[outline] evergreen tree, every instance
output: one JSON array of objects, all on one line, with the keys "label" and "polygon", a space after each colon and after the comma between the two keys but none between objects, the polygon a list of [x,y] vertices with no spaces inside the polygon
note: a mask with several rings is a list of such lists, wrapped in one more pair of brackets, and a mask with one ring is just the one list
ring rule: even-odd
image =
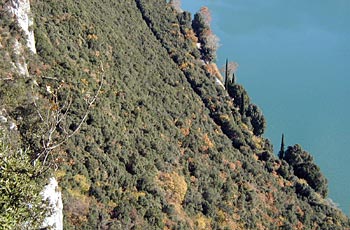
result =
[{"label": "evergreen tree", "polygon": [[327,180],[321,172],[319,167],[314,163],[313,158],[310,154],[302,149],[300,145],[296,145],[288,147],[283,156],[283,158],[293,169],[294,173],[297,177],[305,180],[308,184],[308,185],[325,198],[328,193],[328,189]]},{"label": "evergreen tree", "polygon": [[282,132],[281,145],[280,150],[278,155],[280,159],[283,159],[285,150],[285,148],[284,135]]},{"label": "evergreen tree", "polygon": [[184,34],[188,33],[186,32],[192,29],[192,20],[190,12],[184,11],[177,15],[177,18],[179,22],[181,31]]},{"label": "evergreen tree", "polygon": [[238,65],[236,62],[229,62],[227,58],[226,60],[225,67],[224,66],[225,76],[225,87],[228,91],[228,87],[235,85],[236,82],[235,78],[235,74],[234,74],[237,69]]},{"label": "evergreen tree", "polygon": [[244,93],[241,93],[241,97],[240,110],[241,115],[243,116],[245,112],[245,106]]},{"label": "evergreen tree", "polygon": [[3,134],[0,126],[0,225],[0,229],[39,229],[40,225],[42,224],[46,214],[50,212],[50,208],[42,199],[40,193],[43,187],[45,175],[41,173],[42,167],[39,161],[34,165],[33,165],[30,158],[30,153],[26,150],[19,149],[15,146],[12,146],[7,136]]},{"label": "evergreen tree", "polygon": [[192,27],[198,38],[198,42],[202,45],[201,46],[200,50],[202,58],[206,63],[210,63],[216,59],[216,52],[219,46],[219,39],[212,31],[210,27],[211,16],[210,13],[209,9],[206,7],[202,7],[199,12],[194,15],[194,18],[192,22]]},{"label": "evergreen tree", "polygon": [[229,85],[228,72],[228,59],[226,59],[225,72],[225,87],[227,90]]},{"label": "evergreen tree", "polygon": [[202,44],[202,38],[203,33],[205,30],[209,30],[208,26],[207,26],[203,17],[200,13],[196,13],[192,22],[192,27],[194,31]]},{"label": "evergreen tree", "polygon": [[[259,136],[263,134],[266,127],[266,121],[259,107],[254,104],[248,104],[247,108],[243,107],[245,114],[245,116],[250,117],[250,122],[253,128],[253,134]],[[245,106],[244,103],[243,106]]]}]

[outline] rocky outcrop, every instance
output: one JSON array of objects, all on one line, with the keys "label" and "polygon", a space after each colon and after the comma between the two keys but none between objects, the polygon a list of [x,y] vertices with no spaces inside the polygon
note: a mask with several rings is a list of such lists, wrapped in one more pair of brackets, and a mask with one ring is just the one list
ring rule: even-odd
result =
[{"label": "rocky outcrop", "polygon": [[[30,0],[12,0],[8,2],[7,9],[13,17],[17,20],[18,24],[26,36],[27,46],[31,51],[31,52],[36,53],[34,34],[32,28],[33,24],[33,20],[31,17],[30,4]],[[23,54],[24,52],[24,48],[20,42],[16,40],[13,48],[16,59],[12,64],[14,68],[21,75],[25,76],[29,76],[28,70],[27,63]]]},{"label": "rocky outcrop", "polygon": [[8,8],[12,15],[16,18],[19,25],[24,32],[27,38],[27,47],[34,53],[36,53],[34,33],[32,29],[33,24],[33,20],[31,16],[30,4],[30,0],[11,0],[9,5]]},{"label": "rocky outcrop", "polygon": [[17,126],[14,120],[9,117],[7,113],[6,109],[0,107],[0,129],[4,129],[6,130],[13,131],[17,130]]},{"label": "rocky outcrop", "polygon": [[[33,23],[33,19],[31,15],[30,4],[30,0],[10,0],[6,7],[8,11],[17,21],[22,31],[24,32],[26,41],[26,45],[32,53],[36,53],[34,33],[32,29]],[[44,200],[48,200],[49,203],[52,208],[52,214],[45,219],[43,224],[43,228],[50,227],[55,230],[63,230],[63,209],[62,196],[59,190],[57,180],[53,177],[49,179],[49,184],[45,186],[41,194]],[[24,52],[25,48],[19,40],[16,40],[13,48],[16,59],[12,64],[13,66],[19,74],[25,76],[29,76],[28,70],[27,63],[24,56]],[[9,123],[7,117],[0,113],[0,123],[8,125],[10,130],[16,128],[15,124]]]},{"label": "rocky outcrop", "polygon": [[49,179],[49,184],[45,186],[44,190],[42,191],[42,195],[44,200],[48,200],[50,205],[52,208],[52,214],[46,218],[43,224],[43,228],[48,227],[53,227],[50,229],[57,230],[63,230],[63,209],[62,196],[60,191],[59,190],[58,184],[57,180],[53,177]]}]

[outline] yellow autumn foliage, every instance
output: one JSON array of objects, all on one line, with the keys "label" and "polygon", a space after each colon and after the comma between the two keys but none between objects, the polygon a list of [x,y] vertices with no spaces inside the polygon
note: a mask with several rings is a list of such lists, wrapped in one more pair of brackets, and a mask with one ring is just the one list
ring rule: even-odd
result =
[{"label": "yellow autumn foliage", "polygon": [[84,175],[83,175],[78,174],[74,176],[74,180],[79,186],[82,193],[87,192],[88,192],[90,188],[90,184],[87,179]]},{"label": "yellow autumn foliage", "polygon": [[195,225],[197,230],[210,230],[211,228],[211,219],[208,218],[201,214],[197,215],[197,216],[195,220]]},{"label": "yellow autumn foliage", "polygon": [[187,190],[187,184],[184,177],[180,175],[176,172],[173,172],[169,173],[161,173],[158,177],[159,182],[161,187],[165,190],[169,202],[175,204],[181,204],[183,201],[185,197]]}]

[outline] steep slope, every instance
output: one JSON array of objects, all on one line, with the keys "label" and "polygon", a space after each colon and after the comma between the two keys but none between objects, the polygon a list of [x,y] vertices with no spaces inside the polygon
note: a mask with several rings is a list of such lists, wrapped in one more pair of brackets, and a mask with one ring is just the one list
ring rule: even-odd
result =
[{"label": "steep slope", "polygon": [[[67,102],[72,101],[71,105],[64,108],[65,117],[55,128],[55,141],[68,136],[63,144],[48,155],[48,160],[59,168],[55,173],[63,192],[65,229],[313,229],[343,229],[349,226],[349,220],[304,181],[294,176],[291,166],[275,157],[267,140],[253,134],[249,116],[240,113],[227,92],[215,84],[215,79],[199,59],[199,52],[191,38],[191,18],[188,13],[179,14],[164,1],[155,0],[117,1],[82,1],[34,0],[32,6],[37,54],[29,71],[35,82],[33,89],[43,104],[41,108],[48,111],[56,111]],[[8,95],[2,94],[1,100],[14,105],[7,108],[13,118],[23,117],[18,125],[24,143],[39,151],[46,131],[37,115],[38,106],[24,98],[15,103],[10,100]],[[239,85],[240,94],[248,97],[243,88]],[[10,91],[12,82],[3,85]],[[89,103],[95,95],[99,96],[94,103]],[[47,100],[52,106],[45,107]],[[34,84],[24,81],[24,85]]]}]

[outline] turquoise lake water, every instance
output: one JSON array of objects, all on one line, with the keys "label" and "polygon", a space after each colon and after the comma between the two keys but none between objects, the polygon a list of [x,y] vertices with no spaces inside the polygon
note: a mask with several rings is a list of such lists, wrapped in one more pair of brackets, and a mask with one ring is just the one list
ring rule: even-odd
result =
[{"label": "turquoise lake water", "polygon": [[271,0],[267,1],[255,0],[200,0],[190,1],[182,0],[182,8],[193,13],[198,11],[201,6],[208,6],[212,13],[212,28],[214,32],[220,39],[221,46],[218,52],[217,62],[219,66],[223,65],[226,58],[238,62],[237,81],[245,86],[254,102],[262,109],[267,120],[267,130],[265,134],[273,143],[275,147],[275,153],[279,149],[281,134],[285,134],[286,145],[301,144],[305,150],[311,153],[328,180],[330,192],[329,196],[345,213],[349,214],[350,204],[350,153],[349,149],[350,137],[350,111],[349,102],[350,96],[350,0],[303,1]]}]

